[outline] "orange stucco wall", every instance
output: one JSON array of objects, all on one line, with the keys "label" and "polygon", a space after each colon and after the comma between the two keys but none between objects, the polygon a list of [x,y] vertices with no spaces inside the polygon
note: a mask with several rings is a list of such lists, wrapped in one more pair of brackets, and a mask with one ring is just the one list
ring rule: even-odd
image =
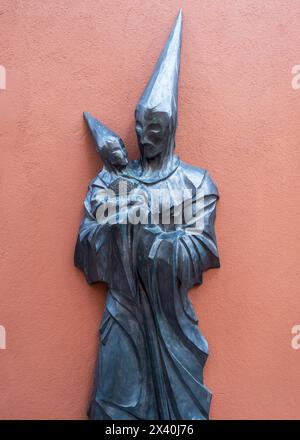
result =
[{"label": "orange stucco wall", "polygon": [[184,24],[177,151],[183,160],[208,169],[218,185],[221,196],[216,224],[222,268],[205,273],[203,285],[191,292],[191,299],[200,318],[201,329],[209,341],[210,355],[205,371],[205,381],[214,394],[210,418],[300,418],[300,351],[291,348],[292,326],[300,324],[299,263],[300,246],[299,191],[300,91],[291,87],[292,67],[300,63],[300,4],[298,0],[185,0],[132,0],[20,1],[2,0],[0,7],[0,64],[6,68],[6,90],[0,90],[1,128],[0,304],[0,324],[6,328],[6,349],[0,349],[0,418],[12,419],[43,418],[84,418],[96,354],[97,330],[105,302],[105,287],[87,286],[82,274],[72,266],[73,251],[87,185],[101,166],[82,117],[82,111],[87,110],[104,121],[123,137],[133,158],[137,157],[133,115],[135,106],[155,63],[179,8],[183,6]]}]

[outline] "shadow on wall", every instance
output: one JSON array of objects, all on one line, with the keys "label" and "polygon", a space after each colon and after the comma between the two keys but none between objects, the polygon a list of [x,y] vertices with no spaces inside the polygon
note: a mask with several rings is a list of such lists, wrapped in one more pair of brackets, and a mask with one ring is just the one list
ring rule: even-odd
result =
[{"label": "shadow on wall", "polygon": [[6,330],[4,326],[0,325],[0,349],[6,349]]},{"label": "shadow on wall", "polygon": [[6,88],[6,70],[4,66],[2,65],[0,65],[0,90],[5,90]]}]

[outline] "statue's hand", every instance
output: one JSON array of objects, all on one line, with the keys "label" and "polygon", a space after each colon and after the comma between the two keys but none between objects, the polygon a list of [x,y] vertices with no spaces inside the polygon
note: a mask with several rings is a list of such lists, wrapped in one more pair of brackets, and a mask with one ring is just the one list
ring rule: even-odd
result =
[{"label": "statue's hand", "polygon": [[171,242],[175,241],[181,237],[184,233],[182,230],[178,229],[179,230],[169,231],[165,231],[160,235],[160,239],[163,240],[171,241]]},{"label": "statue's hand", "polygon": [[149,235],[149,232],[153,237],[151,245],[148,250],[148,256],[151,261],[158,260],[168,262],[172,256],[175,251],[176,253],[177,246],[177,242],[184,233],[182,230],[168,231],[164,231],[157,225],[149,225],[145,227],[145,229]]},{"label": "statue's hand", "polygon": [[158,235],[162,233],[163,232],[161,228],[160,229],[159,225],[155,224],[145,225],[145,230],[151,233],[151,234]]},{"label": "statue's hand", "polygon": [[145,229],[155,235],[159,235],[159,239],[161,240],[165,240],[170,241],[170,242],[175,241],[183,235],[184,235],[184,231],[180,229],[175,230],[171,231],[165,231],[161,229],[159,225],[155,224],[151,225],[146,225]]}]

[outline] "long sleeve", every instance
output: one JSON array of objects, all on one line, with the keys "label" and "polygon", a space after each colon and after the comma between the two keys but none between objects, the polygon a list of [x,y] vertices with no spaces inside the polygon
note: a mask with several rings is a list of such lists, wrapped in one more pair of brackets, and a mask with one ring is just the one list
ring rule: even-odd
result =
[{"label": "long sleeve", "polygon": [[88,192],[84,202],[84,211],[83,218],[80,225],[79,232],[75,249],[74,260],[74,265],[83,271],[87,280],[90,284],[102,281],[110,283],[108,268],[110,248],[110,243],[111,237],[109,224],[100,224],[96,218],[96,211],[106,200],[106,196],[107,188],[99,178],[96,178],[89,186]]},{"label": "long sleeve", "polygon": [[180,283],[185,285],[189,290],[193,285],[202,283],[202,275],[203,271],[220,266],[219,257],[214,226],[216,214],[216,205],[219,197],[217,188],[206,171],[200,186],[195,191],[192,198],[187,201],[184,211],[184,222],[173,231],[161,231],[159,226],[152,228],[145,232],[145,246],[148,247],[148,257],[151,260],[158,259],[158,265],[160,261],[175,266],[177,277]]},{"label": "long sleeve", "polygon": [[193,218],[186,221],[182,228],[184,234],[179,237],[178,254],[178,276],[182,281],[187,280],[189,287],[197,283],[202,283],[202,272],[212,268],[220,267],[219,256],[214,225],[216,216],[216,205],[219,197],[217,188],[208,173],[206,171],[202,184],[197,190],[192,202],[192,210],[194,214]]}]

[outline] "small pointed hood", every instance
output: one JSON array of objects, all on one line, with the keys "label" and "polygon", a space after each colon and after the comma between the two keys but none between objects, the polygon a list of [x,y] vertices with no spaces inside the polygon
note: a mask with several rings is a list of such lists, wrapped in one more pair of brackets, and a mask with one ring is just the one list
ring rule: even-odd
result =
[{"label": "small pointed hood", "polygon": [[118,135],[117,135],[111,130],[98,120],[89,113],[84,111],[83,115],[88,125],[96,145],[97,150],[102,157],[104,148],[107,140],[117,140],[122,142]]},{"label": "small pointed hood", "polygon": [[138,104],[137,109],[141,107],[145,109],[155,109],[159,111],[167,112],[169,116],[171,116],[174,121],[176,127],[177,115],[178,87],[180,60],[180,56],[182,33],[182,10],[180,10],[172,30],[158,60],[152,75]]},{"label": "small pointed hood", "polygon": [[110,154],[109,149],[108,142],[111,144],[117,142],[122,148],[126,152],[124,144],[121,138],[97,119],[93,117],[90,113],[84,111],[83,115],[88,125],[96,145],[96,149],[100,156],[103,161],[106,168],[112,170],[112,165],[110,161]]}]

